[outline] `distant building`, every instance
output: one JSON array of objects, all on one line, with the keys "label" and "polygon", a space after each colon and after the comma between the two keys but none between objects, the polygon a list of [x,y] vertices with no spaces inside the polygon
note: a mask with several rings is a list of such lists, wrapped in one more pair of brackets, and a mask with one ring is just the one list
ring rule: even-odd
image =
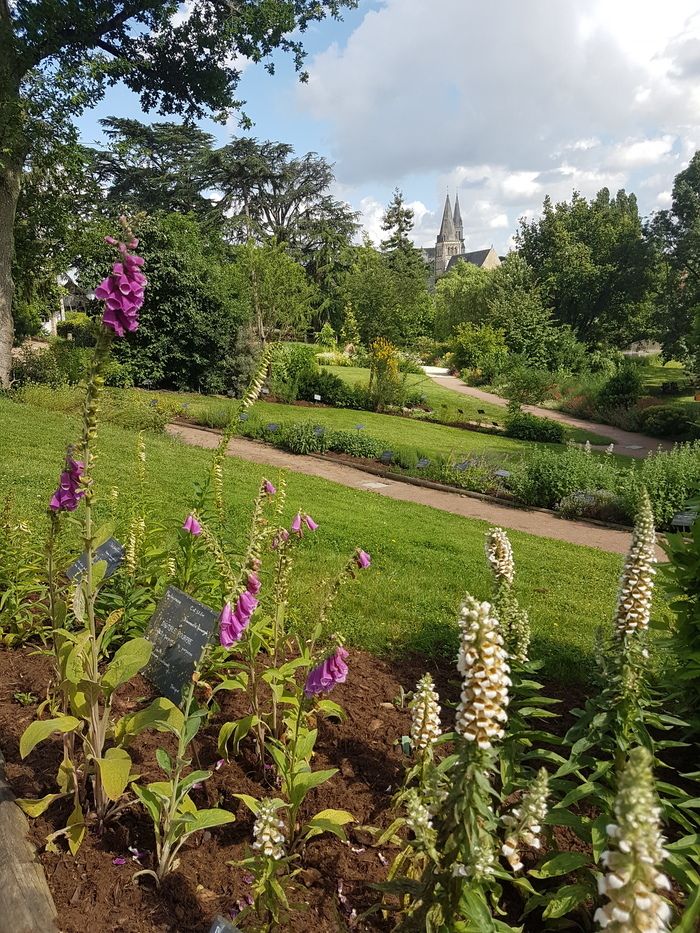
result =
[{"label": "distant building", "polygon": [[465,248],[464,234],[458,194],[456,198],[453,212],[448,193],[445,202],[441,226],[434,248],[427,248],[423,250],[424,259],[433,267],[435,280],[451,269],[457,262],[462,261],[468,262],[481,268],[490,269],[498,267],[502,262],[493,247],[467,252]]}]

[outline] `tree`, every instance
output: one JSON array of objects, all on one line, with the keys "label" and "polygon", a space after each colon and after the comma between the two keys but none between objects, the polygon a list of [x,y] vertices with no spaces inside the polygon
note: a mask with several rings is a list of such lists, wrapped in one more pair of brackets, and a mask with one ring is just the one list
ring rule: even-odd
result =
[{"label": "tree", "polygon": [[[128,367],[135,384],[169,389],[201,391],[206,393],[221,392],[234,385],[237,373],[230,362],[240,331],[248,322],[248,310],[241,302],[228,246],[208,231],[191,215],[162,214],[136,217],[134,228],[140,239],[139,252],[144,258],[148,282],[138,330],[116,343],[113,352],[116,358]],[[75,256],[81,283],[86,291],[98,283],[112,259],[114,251],[104,243],[104,235],[113,231],[115,219],[98,219],[85,228]],[[93,313],[102,313],[96,306]]]},{"label": "tree", "polygon": [[144,212],[193,212],[202,218],[211,206],[204,192],[210,185],[205,165],[213,144],[213,137],[192,124],[168,122],[146,124],[134,119],[112,117],[100,121],[110,144],[107,150],[93,150],[92,172],[105,192],[104,202],[108,212],[125,211],[129,213]]},{"label": "tree", "polygon": [[647,236],[657,249],[660,269],[659,283],[656,296],[658,315],[658,333],[666,358],[687,359],[694,350],[697,354],[696,371],[700,373],[700,152],[696,152],[686,169],[680,172],[674,179],[671,208],[657,213],[647,228]]},{"label": "tree", "polygon": [[486,307],[484,293],[490,272],[465,261],[455,263],[448,273],[438,279],[435,291],[435,334],[438,339],[448,338],[460,323],[480,323],[486,319]]},{"label": "tree", "polygon": [[425,276],[412,274],[412,267],[403,268],[401,257],[392,259],[375,249],[366,239],[362,246],[354,248],[350,267],[345,275],[341,290],[344,303],[350,303],[356,316],[363,344],[367,345],[376,338],[382,337],[399,346],[405,346],[418,336],[428,333],[432,330],[433,307]]},{"label": "tree", "polygon": [[383,252],[390,253],[396,250],[407,252],[415,248],[409,236],[414,224],[414,211],[405,205],[403,194],[397,186],[394,191],[394,195],[383,216],[382,223],[382,230],[389,233],[389,237],[380,244]]},{"label": "tree", "polygon": [[590,202],[575,192],[570,203],[562,202],[553,206],[549,198],[545,199],[542,217],[529,222],[522,219],[516,238],[518,251],[532,269],[543,293],[545,304],[552,308],[556,320],[572,326],[580,339],[589,344],[600,342],[622,347],[635,340],[647,337],[652,331],[650,291],[654,283],[655,265],[653,251],[644,235],[635,197],[621,189],[613,199],[604,187]]},{"label": "tree", "polygon": [[177,4],[171,0],[26,0],[20,3],[0,0],[0,384],[8,385],[13,337],[11,266],[14,248],[14,223],[23,170],[34,127],[49,109],[61,111],[70,118],[99,99],[106,86],[122,81],[139,96],[145,109],[157,107],[161,113],[183,113],[196,117],[212,111],[220,116],[237,104],[233,95],[241,73],[235,64],[237,57],[266,62],[270,72],[274,68],[268,57],[277,47],[292,53],[297,70],[303,69],[303,45],[290,35],[329,14],[337,17],[343,7],[355,6],[355,0],[267,0],[250,0],[239,5],[211,0],[192,0],[186,22],[176,18]]},{"label": "tree", "polygon": [[38,126],[32,141],[32,146],[25,165],[15,220],[15,252],[12,272],[15,285],[13,308],[16,337],[35,335],[41,323],[60,308],[59,274],[64,273],[70,264],[76,240],[99,195],[99,190],[87,170],[89,152],[77,142],[76,130],[70,124],[59,126],[50,125]]},{"label": "tree", "polygon": [[303,337],[307,331],[313,313],[316,296],[316,291],[300,264],[290,257],[282,246],[273,242],[258,246],[251,240],[236,249],[235,262],[233,269],[239,304],[243,314],[250,321],[258,339],[263,343],[268,340],[286,340]]}]

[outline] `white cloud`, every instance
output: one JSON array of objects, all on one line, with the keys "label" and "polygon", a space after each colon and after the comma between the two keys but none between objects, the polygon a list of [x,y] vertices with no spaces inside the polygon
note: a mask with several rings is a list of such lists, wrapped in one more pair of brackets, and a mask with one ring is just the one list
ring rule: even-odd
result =
[{"label": "white cloud", "polygon": [[[446,186],[459,192],[470,247],[483,246],[493,231],[506,231],[514,218],[540,210],[545,193],[555,201],[570,197],[573,189],[590,198],[602,187],[638,191],[643,213],[666,205],[673,178],[700,143],[700,18],[697,0],[677,0],[662,5],[655,0],[510,0],[488,4],[472,0],[443,0],[428,12],[424,0],[382,0],[380,7],[369,11],[343,44],[334,43],[309,61],[310,82],[298,90],[299,107],[322,122],[340,182],[365,195],[362,210],[376,229],[375,210],[365,192],[400,184],[410,201],[414,182],[420,180],[421,214],[416,213],[416,241],[426,243],[437,231]],[[426,196],[426,187],[434,188],[434,200]]]},{"label": "white cloud", "polygon": [[672,202],[672,195],[671,191],[663,191],[656,195],[656,201],[657,205],[661,208],[666,208],[670,206]]}]

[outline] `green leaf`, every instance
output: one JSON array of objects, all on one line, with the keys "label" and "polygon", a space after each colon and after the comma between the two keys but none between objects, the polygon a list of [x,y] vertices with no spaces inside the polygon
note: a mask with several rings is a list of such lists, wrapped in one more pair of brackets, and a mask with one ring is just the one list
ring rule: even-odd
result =
[{"label": "green leaf", "polygon": [[700,846],[700,834],[695,833],[685,836],[680,839],[670,843],[665,844],[664,848],[671,852],[684,852],[689,850],[693,851],[697,851]]},{"label": "green leaf", "polygon": [[256,727],[260,721],[258,717],[254,715],[250,715],[240,719],[227,722],[223,724],[220,730],[217,743],[217,747],[219,754],[223,757],[229,758],[229,752],[227,746],[231,740],[231,754],[235,756],[238,752],[240,742],[248,735],[252,728]]},{"label": "green leaf", "polygon": [[334,768],[312,772],[302,772],[294,777],[292,798],[291,802],[296,805],[302,801],[309,790],[326,782],[337,773],[338,769]]},{"label": "green leaf", "polygon": [[305,838],[308,840],[314,836],[327,832],[334,834],[344,842],[348,840],[343,828],[347,823],[356,821],[354,816],[346,810],[326,809],[314,815],[306,824],[306,834]]},{"label": "green leaf", "polygon": [[590,858],[586,854],[571,852],[560,853],[547,858],[538,868],[530,871],[529,874],[534,877],[539,879],[543,879],[565,875],[590,863]]},{"label": "green leaf", "polygon": [[561,917],[568,913],[574,908],[591,896],[592,893],[590,885],[581,883],[562,886],[550,899],[543,913],[543,919],[553,919]]},{"label": "green leaf", "polygon": [[76,805],[68,819],[66,829],[66,834],[70,851],[73,856],[76,855],[85,836],[86,828],[82,811],[79,805]]},{"label": "green leaf", "polygon": [[93,563],[92,578],[93,591],[97,589],[103,580],[107,569],[107,561],[97,561]]},{"label": "green leaf", "polygon": [[250,810],[256,817],[259,811],[260,801],[250,795],[240,793],[236,793],[232,795],[242,801]]},{"label": "green leaf", "polygon": [[169,776],[172,774],[172,763],[169,755],[164,749],[158,748],[155,753],[157,762],[163,771]]},{"label": "green leaf", "polygon": [[110,692],[129,680],[145,667],[152,653],[152,645],[146,638],[134,638],[120,647],[109,664],[102,678],[102,684]]},{"label": "green leaf", "polygon": [[85,624],[86,605],[81,582],[79,580],[74,590],[72,604],[73,612],[77,620],[83,625]]},{"label": "green leaf", "polygon": [[115,739],[120,744],[148,729],[154,729],[160,732],[170,732],[178,736],[184,727],[184,717],[180,709],[171,701],[162,697],[158,697],[144,710],[122,717],[115,726]]},{"label": "green leaf", "polygon": [[114,523],[110,521],[102,524],[93,535],[93,550],[96,550],[110,538],[111,538],[114,532]]},{"label": "green leaf", "polygon": [[178,797],[188,792],[193,786],[195,784],[203,782],[207,780],[211,777],[213,772],[209,771],[199,770],[197,771],[193,771],[180,781],[178,785]]},{"label": "green leaf", "polygon": [[122,748],[109,748],[105,754],[104,758],[96,759],[105,792],[110,800],[115,801],[119,800],[123,794],[129,781],[132,762],[127,752]]},{"label": "green leaf", "polygon": [[72,716],[62,716],[54,719],[34,721],[27,727],[20,740],[20,755],[23,760],[33,750],[36,745],[56,732],[67,733],[74,731],[80,726],[80,721]]},{"label": "green leaf", "polygon": [[37,817],[43,813],[55,800],[68,796],[68,794],[62,793],[50,793],[42,798],[36,799],[19,798],[15,801],[26,814],[33,818]]},{"label": "green leaf", "polygon": [[153,823],[157,826],[159,825],[161,809],[166,805],[157,794],[148,788],[132,783],[131,788],[137,797],[144,806],[151,817]]},{"label": "green leaf", "polygon": [[606,830],[606,825],[611,822],[611,817],[607,814],[601,814],[591,825],[591,839],[593,851],[593,861],[597,864],[603,851],[605,850],[608,844],[608,838]]},{"label": "green leaf", "polygon": [[229,811],[219,808],[213,808],[199,810],[193,815],[193,819],[187,823],[187,835],[197,831],[208,829],[234,822],[235,818],[234,814]]}]

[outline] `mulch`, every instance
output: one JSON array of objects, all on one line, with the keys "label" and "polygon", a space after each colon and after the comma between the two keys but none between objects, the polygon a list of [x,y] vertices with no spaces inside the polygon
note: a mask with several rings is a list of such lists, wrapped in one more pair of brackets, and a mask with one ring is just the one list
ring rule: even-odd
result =
[{"label": "mulch", "polygon": [[[348,715],[343,723],[320,719],[314,769],[337,768],[339,772],[326,784],[310,792],[301,815],[306,818],[323,808],[350,810],[358,822],[349,829],[347,844],[328,834],[308,842],[295,866],[300,869],[289,894],[294,910],[281,929],[327,933],[346,930],[383,931],[391,929],[391,922],[376,913],[358,923],[353,919],[378,901],[377,893],[369,886],[384,879],[397,849],[373,847],[366,826],[387,827],[392,820],[391,799],[401,783],[407,761],[400,739],[409,732],[410,714],[400,690],[411,691],[420,675],[430,669],[442,698],[445,729],[450,727],[459,688],[454,665],[412,657],[390,662],[353,649],[350,658],[351,677],[331,694]],[[143,856],[139,865],[132,859],[129,847],[149,853],[154,849],[152,826],[138,806],[126,810],[100,834],[89,832],[76,857],[42,852],[46,835],[65,825],[70,806],[58,803],[30,823],[32,839],[38,850],[58,911],[62,933],[83,933],[86,929],[140,933],[207,931],[217,915],[231,920],[251,890],[246,870],[231,864],[244,857],[252,836],[253,815],[232,795],[275,796],[279,791],[259,778],[251,748],[244,743],[239,757],[223,766],[192,795],[197,806],[223,806],[236,814],[236,823],[194,835],[182,849],[180,864],[158,891],[150,881],[132,884],[132,875],[142,867],[150,867],[150,855]],[[52,677],[52,659],[34,649],[0,650],[0,746],[7,762],[7,777],[18,797],[39,797],[56,790],[55,777],[63,749],[58,736],[41,744],[23,761],[19,758],[18,739],[34,717],[37,703],[25,696],[30,693],[40,702],[44,699]],[[215,742],[221,721],[243,715],[243,694],[224,694],[221,713],[195,738],[197,766],[213,770],[219,756]],[[153,757],[158,746],[174,751],[170,735],[142,734],[130,746],[135,768],[145,782],[164,778]],[[153,696],[153,689],[139,676],[119,689],[114,706],[117,716],[136,709]],[[558,729],[567,726],[567,709],[582,703],[581,693],[561,690],[563,716]],[[561,848],[579,848],[581,843],[562,828]],[[126,858],[126,865],[113,865],[114,858]],[[531,923],[526,930],[541,929]]]}]

